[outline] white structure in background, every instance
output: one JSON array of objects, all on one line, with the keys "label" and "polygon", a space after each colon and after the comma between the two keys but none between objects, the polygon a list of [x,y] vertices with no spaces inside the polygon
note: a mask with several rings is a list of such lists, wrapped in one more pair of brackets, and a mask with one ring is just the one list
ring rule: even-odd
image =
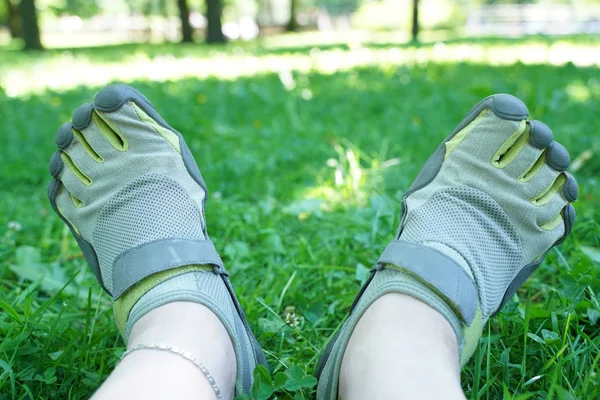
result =
[{"label": "white structure in background", "polygon": [[83,29],[84,25],[83,20],[78,16],[64,16],[59,19],[60,29],[67,33],[71,33],[79,31]]},{"label": "white structure in background", "polygon": [[253,39],[257,37],[259,33],[259,28],[253,18],[247,17],[242,17],[236,22],[228,22],[223,24],[222,29],[224,34],[228,39],[233,40],[249,40]]},{"label": "white structure in background", "polygon": [[195,12],[191,12],[189,17],[190,25],[195,29],[202,29],[206,28],[207,24],[207,20],[205,16],[198,12],[193,11]]},{"label": "white structure in background", "polygon": [[470,36],[503,36],[514,37],[532,34],[558,35],[587,33],[589,34],[600,33],[600,5],[536,4],[519,5],[515,4],[497,4],[495,5],[488,5],[472,8],[469,12],[465,29],[465,33]]},{"label": "white structure in background", "polygon": [[[180,33],[180,21],[178,17],[172,16],[166,18],[146,17],[139,15],[129,15],[113,16],[97,15],[88,20],[83,20],[77,16],[60,16],[56,23],[46,26],[44,32],[46,36],[54,34],[70,34],[77,33],[78,35],[89,36],[101,34],[109,42],[145,41],[151,37],[158,38],[163,38],[170,41],[178,41]],[[259,33],[259,28],[253,18],[245,16],[240,18],[236,21],[223,24],[223,32],[229,40],[250,40],[256,38]],[[207,26],[207,18],[199,12],[190,12],[190,24],[194,30],[203,31]]]}]

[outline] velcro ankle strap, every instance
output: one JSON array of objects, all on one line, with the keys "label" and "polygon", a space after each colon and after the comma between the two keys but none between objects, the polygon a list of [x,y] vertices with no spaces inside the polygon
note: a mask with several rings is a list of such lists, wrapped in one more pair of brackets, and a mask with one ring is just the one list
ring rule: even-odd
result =
[{"label": "velcro ankle strap", "polygon": [[208,240],[168,239],[163,239],[144,244],[121,253],[115,260],[113,264],[113,291],[112,295],[115,300],[121,296],[125,291],[136,283],[149,276],[158,272],[189,265],[213,265],[215,273],[227,274],[222,261],[212,242]]},{"label": "velcro ankle strap", "polygon": [[419,278],[435,289],[460,312],[459,316],[467,326],[471,324],[475,315],[478,303],[478,292],[474,281],[463,267],[449,257],[433,248],[423,245],[400,240],[394,240],[387,246],[373,269],[380,270],[384,268],[385,264],[392,264]]}]

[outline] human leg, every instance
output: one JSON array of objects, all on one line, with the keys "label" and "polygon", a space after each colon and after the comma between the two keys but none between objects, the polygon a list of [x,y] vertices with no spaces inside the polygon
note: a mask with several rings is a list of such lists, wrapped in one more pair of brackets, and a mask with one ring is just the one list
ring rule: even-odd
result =
[{"label": "human leg", "polygon": [[372,304],[358,322],[350,339],[341,364],[339,387],[339,394],[343,400],[360,399],[364,400],[393,398],[410,399],[460,399],[464,398],[460,383],[460,370],[458,360],[458,347],[455,333],[445,318],[438,312],[426,304],[406,295],[395,293],[389,293],[381,297]]},{"label": "human leg", "polygon": [[[95,394],[93,400],[114,399],[164,399],[169,398],[184,399],[218,399],[213,385],[217,386],[222,399],[232,399],[235,393],[236,361],[233,346],[225,328],[216,315],[203,305],[191,302],[172,302],[152,310],[137,321],[132,327],[127,349],[166,344],[173,350],[147,349],[135,350],[126,355]],[[188,358],[176,353],[186,351],[205,368],[208,376]]]},{"label": "human leg", "polygon": [[[356,332],[362,337],[377,337],[378,326],[368,325],[371,335],[360,334],[359,322],[381,297],[391,292],[412,296],[443,316],[454,331],[461,365],[469,359],[477,345],[482,327],[514,294],[527,278],[539,265],[550,248],[562,242],[572,228],[575,216],[571,203],[577,199],[578,189],[574,178],[565,172],[569,164],[569,153],[558,143],[553,141],[550,129],[540,121],[527,121],[528,110],[520,100],[508,95],[493,95],[476,105],[429,159],[404,197],[400,229],[373,269],[370,278],[358,295],[349,317],[337,336],[331,341],[319,363],[317,373],[320,377],[317,398],[322,399],[336,399],[338,384],[352,379],[340,376],[344,357],[357,351],[352,346],[364,345],[354,338]],[[390,369],[384,358],[374,361],[372,374],[390,377]],[[401,378],[416,371],[396,362],[395,375]],[[389,359],[401,359],[402,353],[381,354]],[[387,393],[387,398],[395,398],[396,393]],[[421,382],[426,382],[430,376],[422,376]],[[405,325],[417,323],[403,319]],[[363,380],[367,386],[373,383]]]},{"label": "human leg", "polygon": [[[180,349],[196,357],[204,357],[219,370],[208,372],[216,378],[224,393],[234,393],[230,386],[231,362],[235,363],[235,394],[248,393],[252,383],[252,371],[257,363],[266,363],[262,351],[254,338],[235,295],[222,262],[208,235],[204,217],[207,190],[199,170],[181,134],[169,126],[140,92],[126,85],[110,85],[97,94],[93,104],[84,104],[75,111],[72,121],[61,126],[56,136],[57,151],[50,161],[50,172],[53,177],[48,192],[53,208],[72,231],[87,261],[103,288],[113,297],[115,320],[129,348],[142,337],[149,340],[170,339],[178,343],[144,343],[148,346],[160,345],[169,347],[192,346]],[[193,363],[169,350],[137,350],[126,357],[118,371],[124,371],[138,359],[157,358],[171,359],[153,369],[164,369],[175,363],[188,370]],[[191,319],[180,321],[164,312],[166,304],[168,311],[175,307],[173,316],[186,316]],[[211,337],[198,331],[204,323],[208,324],[207,331],[215,333]],[[188,339],[195,334],[208,342],[197,344]],[[146,332],[140,336],[130,337],[137,332]],[[193,306],[185,305],[181,302],[192,302]],[[236,356],[231,357],[230,346]]]}]

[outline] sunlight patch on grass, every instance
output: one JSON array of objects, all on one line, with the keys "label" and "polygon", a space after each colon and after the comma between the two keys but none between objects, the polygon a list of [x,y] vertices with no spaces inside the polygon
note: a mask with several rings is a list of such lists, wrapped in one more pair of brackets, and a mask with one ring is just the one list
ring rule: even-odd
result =
[{"label": "sunlight patch on grass", "polygon": [[567,94],[574,100],[580,102],[584,102],[588,101],[591,97],[592,93],[591,92],[590,85],[586,85],[580,81],[575,81],[568,85],[566,89]]},{"label": "sunlight patch on grass", "polygon": [[[596,45],[571,43],[564,41],[558,41],[550,44],[537,42],[514,44],[466,43],[447,44],[441,43],[426,47],[369,48],[358,43],[348,44],[346,48],[323,50],[316,47],[307,52],[274,53],[256,56],[241,49],[230,54],[223,52],[213,52],[208,54],[190,54],[179,57],[169,54],[163,54],[152,58],[143,51],[139,51],[124,59],[119,57],[113,61],[94,61],[83,55],[74,56],[70,51],[50,57],[22,59],[20,63],[0,68],[0,83],[9,97],[17,97],[46,90],[60,91],[83,85],[98,86],[114,81],[129,82],[135,80],[163,81],[193,77],[201,79],[211,77],[230,79],[267,73],[286,71],[316,72],[330,74],[364,66],[423,66],[431,62],[440,63],[453,63],[464,62],[493,65],[510,65],[515,63],[560,65],[571,62],[578,66],[600,66],[600,52]],[[110,60],[110,48],[106,48],[107,55],[106,59]]]},{"label": "sunlight patch on grass", "polygon": [[301,200],[288,207],[289,213],[296,213],[301,220],[314,211],[318,210],[329,211],[339,208],[356,207],[364,207],[371,197],[377,194],[382,186],[383,170],[400,164],[400,158],[394,158],[383,161],[377,158],[370,157],[348,142],[343,144],[335,143],[334,147],[337,157],[328,159],[323,173],[316,178],[317,185],[305,189],[301,195]]}]

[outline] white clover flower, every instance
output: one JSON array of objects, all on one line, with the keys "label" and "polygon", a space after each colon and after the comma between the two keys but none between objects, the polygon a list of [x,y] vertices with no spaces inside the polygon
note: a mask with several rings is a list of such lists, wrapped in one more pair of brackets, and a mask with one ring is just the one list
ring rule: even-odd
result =
[{"label": "white clover flower", "polygon": [[8,229],[11,230],[17,231],[17,232],[22,230],[22,225],[17,221],[9,221],[8,224]]}]

